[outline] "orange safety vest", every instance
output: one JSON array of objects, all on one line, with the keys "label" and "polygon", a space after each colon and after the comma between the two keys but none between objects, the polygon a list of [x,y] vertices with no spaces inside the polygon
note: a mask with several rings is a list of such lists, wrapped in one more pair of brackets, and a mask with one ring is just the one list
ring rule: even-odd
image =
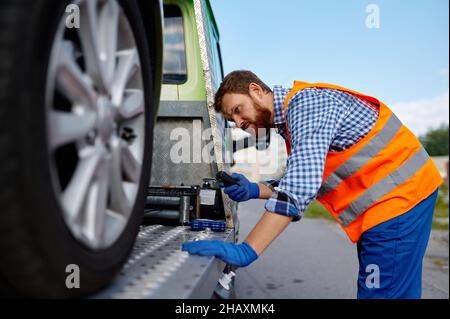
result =
[{"label": "orange safety vest", "polygon": [[291,141],[286,118],[286,111],[290,100],[297,92],[306,88],[328,88],[347,92],[374,104],[379,108],[379,117],[371,131],[363,138],[348,149],[338,152],[328,152],[326,159],[322,184],[316,198],[326,208],[343,228],[352,242],[357,242],[363,232],[381,223],[403,214],[410,210],[417,204],[428,197],[442,184],[443,180],[438,170],[420,142],[410,130],[404,126],[388,107],[378,99],[344,88],[335,85],[320,83],[313,84],[295,81],[292,91],[286,97],[284,107],[284,115],[288,140],[286,149],[290,155]]}]

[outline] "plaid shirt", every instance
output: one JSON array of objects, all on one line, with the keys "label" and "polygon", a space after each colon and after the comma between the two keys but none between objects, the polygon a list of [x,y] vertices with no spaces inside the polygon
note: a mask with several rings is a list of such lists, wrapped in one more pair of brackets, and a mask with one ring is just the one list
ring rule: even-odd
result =
[{"label": "plaid shirt", "polygon": [[[293,221],[300,220],[306,208],[316,197],[322,182],[326,157],[328,152],[345,150],[356,143],[370,132],[378,118],[378,109],[359,98],[348,93],[332,89],[307,88],[296,93],[289,102],[286,117],[291,138],[292,146],[291,153],[287,160],[286,170],[281,180],[270,180],[261,182],[273,190],[272,195],[265,204],[265,209],[272,212],[293,217]],[[285,97],[292,90],[274,86],[274,122],[277,132],[286,140],[285,120],[283,112]]]}]

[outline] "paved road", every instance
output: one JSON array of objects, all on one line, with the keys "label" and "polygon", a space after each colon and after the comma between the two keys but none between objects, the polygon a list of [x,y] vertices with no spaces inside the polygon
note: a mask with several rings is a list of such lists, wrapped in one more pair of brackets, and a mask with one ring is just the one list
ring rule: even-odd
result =
[{"label": "paved road", "polygon": [[[291,224],[286,230],[266,251],[257,261],[247,268],[238,269],[236,287],[237,298],[287,298],[326,299],[330,298],[347,299],[355,298],[357,289],[356,284],[358,269],[356,246],[349,241],[344,233],[336,223],[325,220],[304,218],[299,222]],[[440,233],[432,241],[430,245],[431,255],[424,260],[424,281],[423,298],[449,298],[448,245],[448,232]],[[254,200],[242,203],[239,208],[240,230],[240,241],[244,240],[248,233],[259,219],[263,211],[264,201]]]}]

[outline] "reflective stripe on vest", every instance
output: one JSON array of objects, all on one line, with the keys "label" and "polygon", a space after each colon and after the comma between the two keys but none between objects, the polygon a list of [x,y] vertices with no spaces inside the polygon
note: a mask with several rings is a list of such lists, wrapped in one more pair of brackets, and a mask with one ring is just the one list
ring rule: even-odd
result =
[{"label": "reflective stripe on vest", "polygon": [[400,167],[365,191],[361,196],[351,203],[349,207],[340,214],[338,218],[344,226],[348,226],[352,222],[360,215],[364,212],[373,204],[386,195],[398,186],[402,184],[409,179],[427,163],[429,156],[423,147],[418,152],[403,163]]},{"label": "reflective stripe on vest", "polygon": [[398,118],[393,113],[383,128],[371,139],[367,145],[366,145],[348,160],[332,173],[322,185],[318,193],[318,197],[321,197],[335,189],[341,182],[355,173],[366,164],[388,144],[401,128],[402,124]]}]

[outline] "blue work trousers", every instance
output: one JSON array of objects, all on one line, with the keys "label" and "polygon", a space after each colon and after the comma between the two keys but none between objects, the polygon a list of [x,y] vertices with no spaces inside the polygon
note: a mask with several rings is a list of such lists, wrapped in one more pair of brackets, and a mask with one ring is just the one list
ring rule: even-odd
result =
[{"label": "blue work trousers", "polygon": [[422,282],[422,262],[429,239],[438,189],[436,191],[409,211],[397,217],[380,224],[364,232],[357,244],[359,264],[358,287],[357,299],[377,298],[390,299],[414,299],[421,298]]}]

